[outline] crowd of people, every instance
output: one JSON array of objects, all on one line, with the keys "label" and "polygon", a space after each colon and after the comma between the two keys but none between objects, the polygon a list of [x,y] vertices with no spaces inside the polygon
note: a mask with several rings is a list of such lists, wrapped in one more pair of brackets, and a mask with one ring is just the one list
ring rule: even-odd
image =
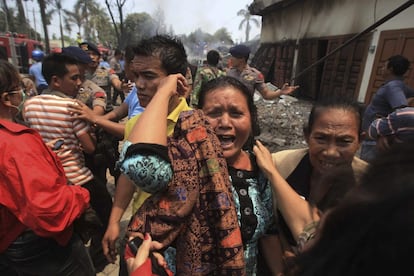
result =
[{"label": "crowd of people", "polygon": [[[409,275],[412,225],[409,218],[414,206],[412,173],[414,126],[413,90],[404,84],[403,76],[410,66],[409,60],[400,55],[389,57],[383,69],[385,82],[366,109],[356,102],[337,98],[321,99],[314,103],[304,130],[305,148],[270,152],[263,143],[255,139],[260,133],[257,111],[253,98],[255,91],[268,101],[292,93],[300,87],[286,83],[274,91],[267,85],[261,72],[248,65],[251,50],[245,45],[236,45],[230,49],[231,68],[220,68],[220,52],[213,50],[208,51],[206,63],[193,71],[188,62],[185,48],[178,38],[165,35],[156,35],[114,52],[108,63],[102,63],[102,54],[93,43],[79,41],[79,45],[63,48],[61,53],[45,55],[38,49],[33,55],[37,61],[30,70],[34,82],[28,87],[17,70],[7,61],[0,60],[0,186],[0,275],[94,275],[120,255],[119,275],[354,275]],[[133,213],[125,233],[121,230],[120,221],[132,199]],[[116,187],[113,198],[107,188],[108,172],[114,177]]]}]

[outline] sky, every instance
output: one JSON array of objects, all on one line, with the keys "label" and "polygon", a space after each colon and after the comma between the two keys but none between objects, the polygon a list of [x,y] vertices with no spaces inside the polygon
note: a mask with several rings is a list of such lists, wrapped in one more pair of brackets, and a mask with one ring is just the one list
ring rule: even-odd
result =
[{"label": "sky", "polygon": [[[237,12],[242,9],[246,9],[246,5],[253,3],[253,0],[127,0],[124,9],[127,13],[142,12],[146,12],[152,16],[159,5],[164,10],[166,26],[168,31],[170,24],[176,34],[188,34],[200,28],[205,32],[212,34],[222,27],[226,27],[235,42],[243,42],[245,39],[244,31],[238,29],[240,23],[243,18],[242,16],[237,16]],[[34,26],[33,13],[33,9],[36,17],[36,28],[39,33],[42,33],[39,9],[36,0],[24,1],[25,6],[29,11],[29,20],[32,26]],[[53,19],[52,24],[48,26],[50,38],[54,32],[59,38],[59,26],[57,14]],[[73,0],[64,0],[62,3],[64,9],[73,10],[73,4],[77,1]],[[249,38],[253,38],[260,33],[260,27],[252,26],[252,30]],[[106,9],[105,0],[96,0],[100,5]],[[256,17],[260,23],[262,17]],[[75,36],[74,32],[71,36]]]}]

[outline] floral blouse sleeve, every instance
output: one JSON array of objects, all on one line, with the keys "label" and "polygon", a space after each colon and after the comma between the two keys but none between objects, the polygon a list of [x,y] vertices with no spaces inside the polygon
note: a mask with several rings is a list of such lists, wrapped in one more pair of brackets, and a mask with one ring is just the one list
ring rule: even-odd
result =
[{"label": "floral blouse sleeve", "polygon": [[125,141],[122,149],[118,163],[121,172],[134,182],[136,186],[140,188],[145,192],[153,194],[161,191],[165,189],[172,178],[173,173],[168,154],[167,147],[154,144],[146,144],[142,143],[134,144],[128,141]]}]

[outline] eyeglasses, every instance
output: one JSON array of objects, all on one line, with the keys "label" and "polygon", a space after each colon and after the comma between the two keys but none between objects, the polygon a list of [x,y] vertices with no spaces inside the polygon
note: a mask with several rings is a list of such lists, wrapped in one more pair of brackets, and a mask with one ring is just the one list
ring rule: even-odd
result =
[{"label": "eyeglasses", "polygon": [[24,90],[20,88],[20,89],[7,92],[6,93],[10,95],[15,94],[23,94],[24,92]]}]

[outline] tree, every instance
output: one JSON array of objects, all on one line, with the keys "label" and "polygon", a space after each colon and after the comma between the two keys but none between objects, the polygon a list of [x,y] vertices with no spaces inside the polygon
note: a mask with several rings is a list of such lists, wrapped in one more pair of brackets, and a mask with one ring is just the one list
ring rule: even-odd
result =
[{"label": "tree", "polygon": [[163,9],[160,7],[162,6],[158,6],[154,13],[153,17],[155,21],[156,27],[156,33],[159,34],[166,34],[167,32],[167,30],[165,22],[165,15]]},{"label": "tree", "polygon": [[241,30],[243,29],[243,25],[246,25],[245,29],[246,43],[249,39],[249,36],[251,29],[250,21],[258,27],[260,26],[260,24],[258,20],[251,15],[249,10],[248,9],[248,5],[246,5],[246,9],[242,9],[238,11],[237,15],[239,16],[243,16],[243,18],[239,26],[239,30]]},{"label": "tree", "polygon": [[95,10],[95,12],[90,21],[91,24],[94,30],[93,35],[94,40],[98,42],[100,42],[108,46],[112,47],[112,46],[116,41],[117,43],[117,39],[115,31],[113,27],[111,27],[110,19],[106,12],[105,8],[99,6],[97,10]]},{"label": "tree", "polygon": [[223,44],[233,44],[233,40],[232,40],[231,36],[226,28],[223,27],[216,31],[213,36],[215,41],[221,42]]},{"label": "tree", "polygon": [[115,4],[118,11],[119,19],[119,27],[115,21],[114,15],[113,15],[111,7],[112,1],[105,0],[105,3],[109,12],[114,28],[117,39],[117,41],[118,47],[123,48],[124,45],[122,45],[125,37],[124,28],[123,8],[124,4],[125,6],[126,0],[115,0]]},{"label": "tree", "polygon": [[74,10],[80,11],[79,12],[83,19],[82,23],[84,31],[85,38],[90,41],[93,33],[92,30],[93,29],[89,21],[92,16],[94,16],[99,9],[99,7],[98,3],[94,0],[79,0],[75,3]]},{"label": "tree", "polygon": [[49,37],[47,26],[49,23],[50,25],[50,21],[46,13],[46,0],[38,0],[39,7],[41,15],[41,19],[44,33],[45,47],[46,54],[50,52]]},{"label": "tree", "polygon": [[77,29],[77,33],[81,34],[81,30],[83,25],[84,19],[80,10],[81,8],[80,6],[76,6],[75,4],[74,10],[73,12],[65,9],[63,10],[65,21],[65,29],[70,33],[72,30],[71,26],[74,25],[75,25]]},{"label": "tree", "polygon": [[14,25],[13,9],[9,9],[6,0],[3,0],[2,3],[2,12],[4,13],[5,25],[5,29],[6,31],[15,30]]},{"label": "tree", "polygon": [[23,6],[22,0],[17,0],[18,15],[17,18],[17,32],[29,34],[30,30],[30,27],[27,21],[25,13]]},{"label": "tree", "polygon": [[61,1],[63,0],[54,0],[54,6],[56,9],[58,13],[59,21],[59,26],[61,42],[61,46],[62,48],[65,47],[64,44],[64,36],[63,32],[62,17],[62,5]]},{"label": "tree", "polygon": [[125,26],[125,39],[124,41],[125,45],[135,44],[144,38],[150,37],[156,34],[156,22],[149,14],[144,12],[145,13],[133,13],[128,15],[124,22]]}]

